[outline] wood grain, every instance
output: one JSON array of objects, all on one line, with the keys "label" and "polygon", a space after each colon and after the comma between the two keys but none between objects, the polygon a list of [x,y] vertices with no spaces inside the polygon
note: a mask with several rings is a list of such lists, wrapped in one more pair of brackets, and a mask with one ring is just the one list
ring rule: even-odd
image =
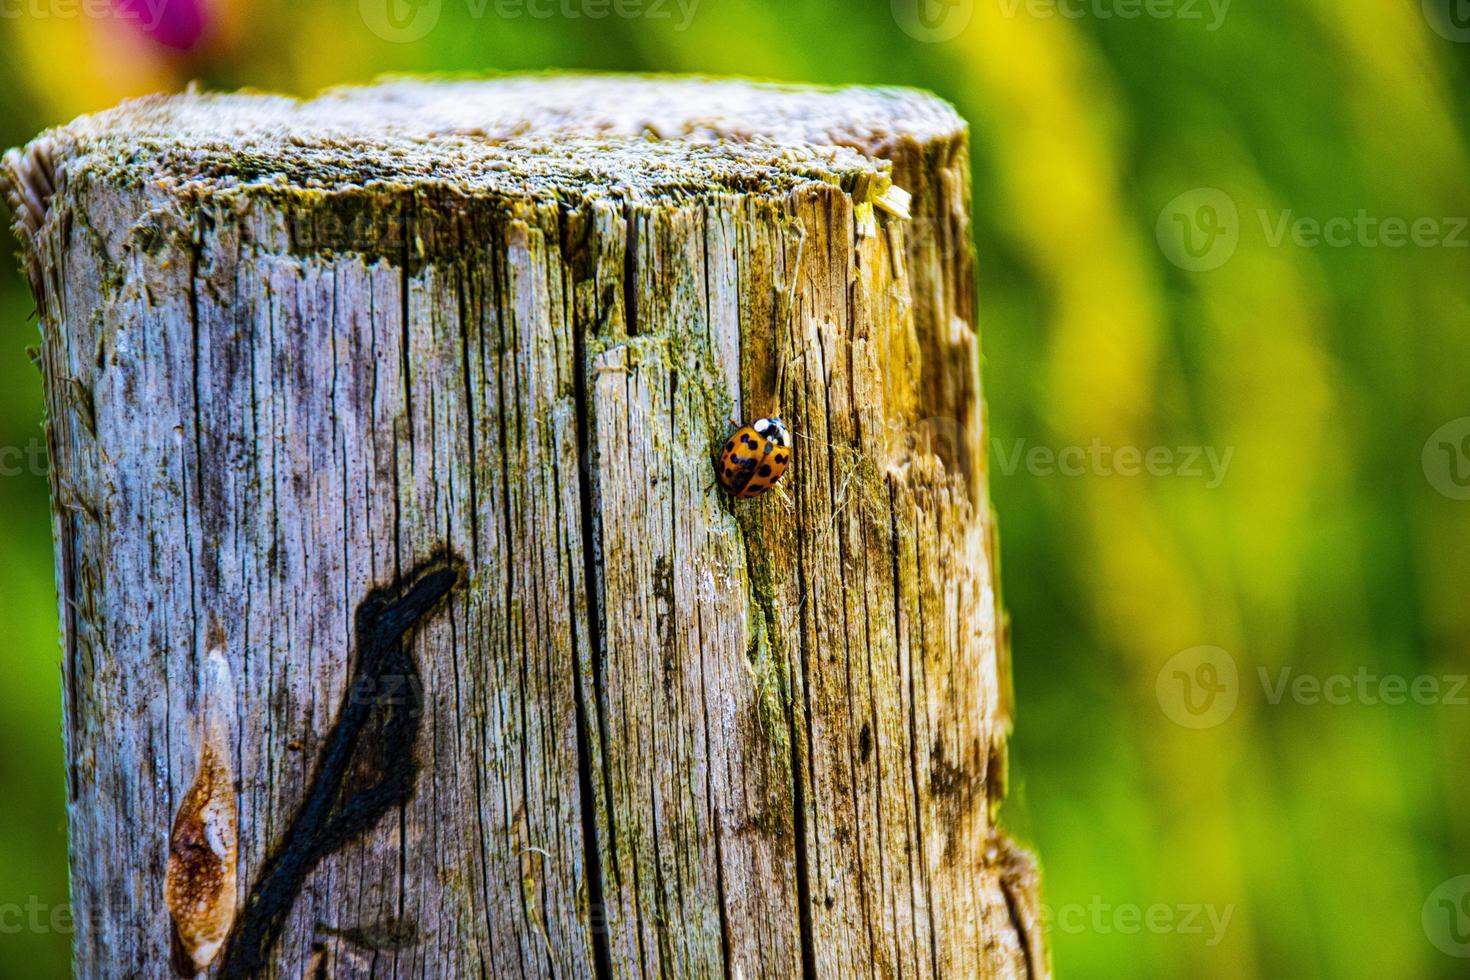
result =
[{"label": "wood grain", "polygon": [[[245,898],[280,854],[325,766],[335,724],[367,697],[374,731],[412,731],[410,746],[354,746],[353,788],[406,750],[416,767],[411,798],[321,860],[292,898],[272,977],[1048,977],[1035,869],[995,822],[1005,785],[1009,663],[985,468],[965,126],[943,102],[910,90],[791,88],[699,79],[543,76],[471,82],[397,81],[300,102],[255,95],[146,99],[52,132],[5,158],[5,182],[41,315],[61,618],[77,975],[168,977],[171,921],[163,897],[171,830],[198,774],[221,657],[235,701],[217,769],[235,774],[240,931],[255,913]],[[360,608],[438,553],[463,560],[464,579],[409,632],[406,676],[363,679]],[[717,488],[711,461],[733,420],[780,412],[795,436],[795,463],[776,491],[738,502]],[[381,721],[411,708],[416,726]]]}]

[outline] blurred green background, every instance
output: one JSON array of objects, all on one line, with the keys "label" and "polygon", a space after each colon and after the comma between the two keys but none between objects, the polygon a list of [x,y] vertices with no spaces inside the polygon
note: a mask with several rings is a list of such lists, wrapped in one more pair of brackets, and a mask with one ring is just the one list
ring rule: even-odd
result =
[{"label": "blurred green background", "polygon": [[[1005,597],[1013,615],[1018,719],[1006,821],[1042,855],[1054,961],[1061,978],[1441,978],[1470,976],[1470,850],[1470,693],[1455,682],[1470,670],[1470,138],[1470,5],[1463,0],[892,0],[683,0],[360,0],[223,0],[197,9],[190,0],[0,0],[0,146],[128,97],[187,83],[299,92],[386,72],[566,67],[732,73],[799,81],[909,84],[940,92],[971,120],[993,491],[1003,528]],[[0,743],[0,977],[65,976],[68,934],[58,654],[39,377],[24,349],[38,340],[30,298],[12,262],[0,274],[0,593],[8,651]],[[151,33],[116,12],[164,13]]]}]

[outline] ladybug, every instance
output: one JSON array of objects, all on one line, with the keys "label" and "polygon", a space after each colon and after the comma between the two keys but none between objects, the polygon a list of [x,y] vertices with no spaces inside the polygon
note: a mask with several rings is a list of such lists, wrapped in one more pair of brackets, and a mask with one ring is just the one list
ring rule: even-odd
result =
[{"label": "ladybug", "polygon": [[725,443],[717,464],[717,473],[720,484],[733,495],[743,498],[756,497],[769,490],[781,479],[789,464],[792,451],[791,437],[788,429],[778,416],[758,420],[741,428]]}]

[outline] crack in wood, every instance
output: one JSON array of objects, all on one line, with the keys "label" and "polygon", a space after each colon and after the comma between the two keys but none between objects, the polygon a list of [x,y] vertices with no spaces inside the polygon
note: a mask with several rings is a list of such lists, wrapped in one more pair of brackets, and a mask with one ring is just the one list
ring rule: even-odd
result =
[{"label": "crack in wood", "polygon": [[[583,563],[583,592],[589,624],[588,653],[593,683],[593,710],[589,713],[586,685],[581,669],[573,674],[579,790],[588,901],[588,921],[597,980],[612,980],[613,971],[606,892],[599,835],[591,728],[595,723],[599,746],[606,746],[603,669],[605,651],[599,563],[600,539],[597,523],[597,489],[595,485],[591,409],[588,389],[592,364],[588,349],[585,324],[573,331],[574,403],[578,457],[577,469]],[[616,830],[610,825],[606,830],[616,875]],[[609,822],[613,816],[610,785],[603,785]],[[570,618],[574,631],[578,621],[575,610]],[[596,766],[606,777],[606,765]]]}]

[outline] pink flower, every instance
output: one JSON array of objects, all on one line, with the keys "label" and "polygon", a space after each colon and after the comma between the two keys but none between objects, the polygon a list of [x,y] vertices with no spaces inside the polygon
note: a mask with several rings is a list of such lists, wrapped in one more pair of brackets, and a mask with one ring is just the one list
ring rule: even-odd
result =
[{"label": "pink flower", "polygon": [[203,35],[206,25],[205,0],[113,0],[114,5],[122,15],[146,35],[161,45],[180,50],[188,50],[195,46]]}]

